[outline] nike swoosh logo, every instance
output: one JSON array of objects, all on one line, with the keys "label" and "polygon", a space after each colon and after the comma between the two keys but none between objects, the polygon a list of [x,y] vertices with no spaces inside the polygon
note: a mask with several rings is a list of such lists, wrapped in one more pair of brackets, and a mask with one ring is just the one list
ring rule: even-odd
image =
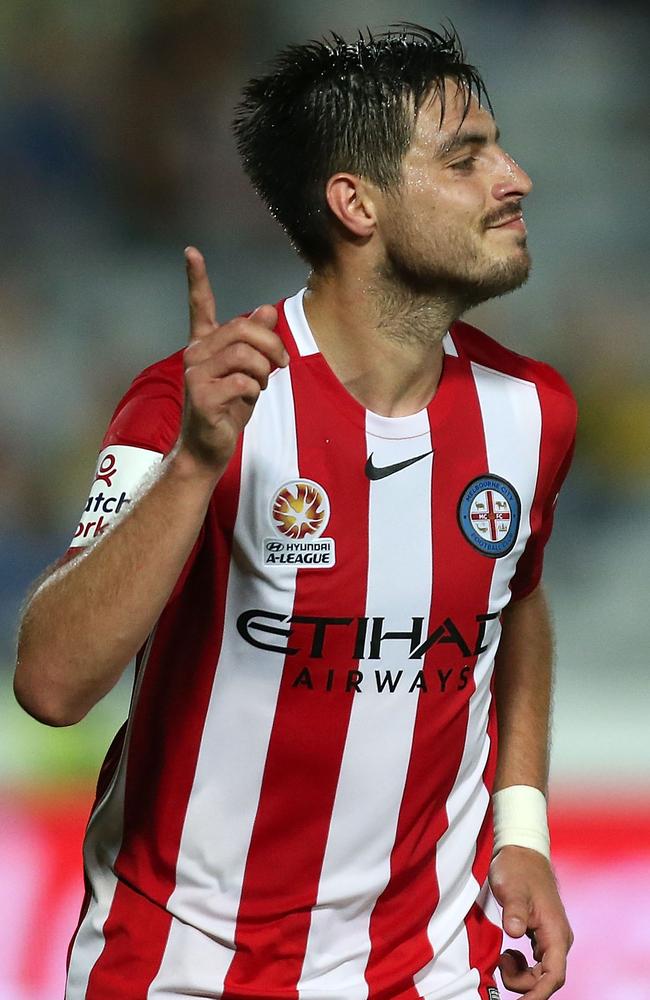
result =
[{"label": "nike swoosh logo", "polygon": [[365,468],[365,473],[368,478],[373,481],[382,479],[401,471],[433,453],[433,450],[398,463],[383,467],[376,467],[372,461],[374,452],[369,455]]}]

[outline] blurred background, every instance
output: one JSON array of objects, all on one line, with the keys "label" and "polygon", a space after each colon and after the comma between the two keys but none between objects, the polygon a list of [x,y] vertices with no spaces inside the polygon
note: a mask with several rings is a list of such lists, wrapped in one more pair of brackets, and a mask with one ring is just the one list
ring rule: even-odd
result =
[{"label": "blurred background", "polygon": [[640,1000],[650,998],[650,784],[648,595],[650,459],[649,223],[646,200],[649,154],[648,18],[635,5],[557,2],[323,1],[316,7],[298,1],[150,0],[101,4],[60,0],[4,0],[0,6],[0,325],[0,735],[0,1000],[51,1000],[62,995],[65,948],[76,919],[82,893],[80,843],[100,760],[127,711],[128,678],[76,728],[49,731],[19,711],[11,693],[15,624],[29,582],[66,548],[86,498],[100,441],[116,402],[139,369],[183,345],[187,323],[182,248],[191,241],[205,251],[223,319],[296,291],[305,281],[304,267],[254,196],[239,166],[228,124],[241,87],[280,46],[335,30],[344,34],[407,19],[437,28],[446,16],[455,22],[471,60],[483,71],[508,151],[520,161],[536,182],[526,210],[535,269],[526,288],[471,313],[469,319],[508,345],[554,364],[571,381],[582,416],[575,464],[562,496],[545,572],[557,629],[557,674],[551,794],[556,866],[577,939],[563,996],[568,1000]]}]

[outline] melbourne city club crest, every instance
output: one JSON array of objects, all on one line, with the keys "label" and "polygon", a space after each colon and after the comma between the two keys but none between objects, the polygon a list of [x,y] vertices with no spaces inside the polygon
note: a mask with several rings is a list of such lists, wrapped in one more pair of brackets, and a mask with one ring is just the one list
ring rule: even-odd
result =
[{"label": "melbourne city club crest", "polygon": [[291,565],[308,568],[331,568],[335,563],[335,543],[333,538],[322,537],[330,518],[330,503],[325,489],[319,484],[311,480],[302,478],[287,482],[274,492],[269,509],[270,520],[275,535],[264,539],[264,563],[268,565]]},{"label": "melbourne city club crest", "polygon": [[461,530],[471,545],[487,556],[497,558],[507,554],[512,548],[516,540],[520,521],[521,507],[519,496],[513,486],[500,477],[485,475],[475,479],[467,486],[462,495],[458,507],[458,519]]}]

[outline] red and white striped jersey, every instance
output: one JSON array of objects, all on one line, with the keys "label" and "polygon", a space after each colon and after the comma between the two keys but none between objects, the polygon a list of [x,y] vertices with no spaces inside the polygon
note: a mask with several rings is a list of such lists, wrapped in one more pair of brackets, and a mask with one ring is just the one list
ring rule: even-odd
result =
[{"label": "red and white striped jersey", "polygon": [[[442,380],[428,408],[407,417],[388,418],[363,409],[334,376],[312,338],[299,294],[280,303],[278,329],[291,357],[289,367],[274,371],[211,502],[198,542],[164,611],[139,658],[130,717],[107,754],[84,846],[88,896],[71,948],[66,1000],[132,1000],[192,997],[261,1000],[493,1000],[497,995],[493,975],[501,944],[498,911],[486,882],[492,842],[490,799],[496,760],[496,726],[492,682],[502,608],[536,588],[558,491],[568,467],[575,430],[575,405],[569,389],[553,369],[504,349],[478,330],[458,321],[445,338]],[[183,389],[181,352],[142,372],[119,405],[105,437],[90,498],[72,545],[84,544],[129,502],[144,473],[171,450],[179,432]]]}]

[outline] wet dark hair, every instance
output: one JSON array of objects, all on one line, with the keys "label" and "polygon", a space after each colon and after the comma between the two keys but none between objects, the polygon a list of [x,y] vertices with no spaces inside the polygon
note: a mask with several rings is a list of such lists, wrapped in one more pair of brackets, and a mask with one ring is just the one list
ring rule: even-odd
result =
[{"label": "wet dark hair", "polygon": [[441,29],[441,33],[414,24],[401,23],[380,34],[360,33],[357,41],[349,43],[334,33],[327,39],[291,46],[279,53],[267,74],[247,82],[236,110],[233,128],[245,169],[259,195],[286,232],[298,252],[317,270],[327,264],[333,256],[332,223],[334,219],[324,194],[327,180],[339,170],[362,176],[386,191],[399,185],[401,161],[411,142],[418,111],[430,94],[441,96],[441,125],[444,117],[444,79],[456,80],[465,97],[465,115],[473,95],[493,110],[479,70],[466,62],[462,46],[453,26]]}]

